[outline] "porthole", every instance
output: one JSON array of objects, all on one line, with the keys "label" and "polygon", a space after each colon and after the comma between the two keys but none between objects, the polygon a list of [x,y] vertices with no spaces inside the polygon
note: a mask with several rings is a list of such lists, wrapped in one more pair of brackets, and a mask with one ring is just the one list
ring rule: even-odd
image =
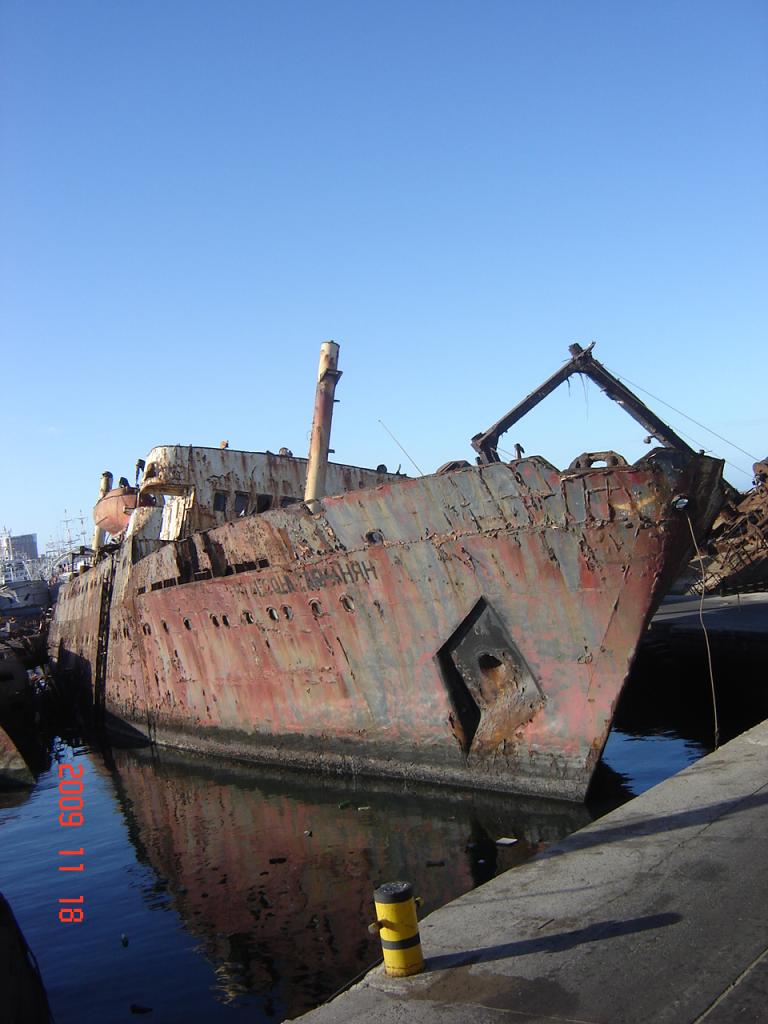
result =
[{"label": "porthole", "polygon": [[169,632],[169,628],[166,621],[161,619],[161,623],[164,631],[167,633]]},{"label": "porthole", "polygon": [[253,624],[254,620],[253,614],[249,610],[244,610],[242,614],[243,622],[247,624]]},{"label": "porthole", "polygon": [[282,605],[282,611],[284,616],[286,620],[291,620],[293,617],[293,612],[291,607],[286,605]]},{"label": "porthole", "polygon": [[279,614],[276,608],[270,606],[267,609],[267,614],[271,620],[275,621],[279,620]]},{"label": "porthole", "polygon": [[183,623],[184,627],[188,630],[192,630],[192,626],[190,621],[188,618],[184,618]]},{"label": "porthole", "polygon": [[143,629],[143,633],[148,636],[151,635],[151,628],[149,624],[148,623],[144,623],[142,629]]},{"label": "porthole", "polygon": [[316,600],[312,600],[309,604],[311,611],[315,618],[319,618],[323,614],[322,609],[321,603]]},{"label": "porthole", "polygon": [[211,613],[210,618],[214,626],[214,627],[219,628],[219,622],[218,618],[215,614]]},{"label": "porthole", "polygon": [[229,622],[228,615],[224,614],[221,619],[222,624],[227,628],[229,628],[230,623]]},{"label": "porthole", "polygon": [[345,594],[341,596],[340,601],[342,605],[348,612],[353,613],[355,609],[354,601],[350,596]]}]

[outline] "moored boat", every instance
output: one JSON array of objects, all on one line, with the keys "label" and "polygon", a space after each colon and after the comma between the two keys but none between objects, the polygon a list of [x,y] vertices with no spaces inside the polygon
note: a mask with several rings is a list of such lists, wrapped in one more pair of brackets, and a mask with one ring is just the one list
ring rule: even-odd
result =
[{"label": "moored boat", "polygon": [[0,892],[0,991],[2,995],[0,1018],[4,1024],[53,1024],[53,1019],[39,968],[6,898]]},{"label": "moored boat", "polygon": [[41,664],[45,661],[45,636],[37,635],[0,640],[0,788],[8,786],[31,785],[46,756],[38,737],[39,699],[46,676]]},{"label": "moored boat", "polygon": [[[122,543],[60,592],[49,636],[49,650],[60,674],[80,681],[109,725],[153,741],[260,761],[582,800],[608,734],[614,709],[644,629],[669,586],[714,518],[723,501],[722,462],[692,451],[592,357],[575,345],[570,362],[473,443],[478,465],[454,461],[432,475],[414,478],[327,463],[330,417],[338,371],[327,350],[322,358],[311,458],[172,446],[152,450]],[[615,452],[584,453],[562,472],[539,456],[499,461],[497,440],[517,419],[573,373],[589,374],[663,445],[632,465]]]}]

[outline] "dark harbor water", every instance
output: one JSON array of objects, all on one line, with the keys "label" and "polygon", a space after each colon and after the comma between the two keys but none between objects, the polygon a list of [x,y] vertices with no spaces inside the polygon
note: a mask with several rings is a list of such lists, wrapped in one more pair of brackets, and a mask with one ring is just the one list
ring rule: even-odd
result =
[{"label": "dark harbor water", "polygon": [[[133,1021],[139,1016],[162,1022],[282,1021],[318,1004],[378,960],[378,941],[366,931],[373,914],[372,890],[382,882],[407,877],[424,900],[422,915],[528,858],[606,811],[700,758],[712,745],[711,706],[686,692],[676,674],[678,700],[670,699],[672,682],[655,666],[650,675],[637,674],[621,706],[587,807],[443,790],[417,791],[365,782],[326,782],[158,752],[92,750],[75,741],[56,743],[51,763],[28,796],[0,794],[1,888],[37,958],[57,1024]],[[82,777],[83,824],[60,824],[60,774]],[[725,728],[732,735],[753,722],[730,716]],[[496,845],[501,837],[517,840],[512,845]]]},{"label": "dark harbor water", "polygon": [[[154,1021],[281,1020],[317,1004],[378,959],[377,940],[366,931],[373,914],[372,891],[381,882],[404,877],[412,880],[427,912],[522,861],[591,819],[582,807],[459,793],[413,793],[377,786],[336,783],[313,787],[299,776],[280,778],[212,762],[121,751],[102,753],[63,744],[27,801],[0,811],[0,834],[5,855],[0,884],[38,960],[57,1022],[134,1020],[131,1006],[152,1008]],[[59,825],[59,764],[73,765],[62,771],[83,775],[83,825]],[[60,923],[58,910],[83,907],[83,922]],[[517,839],[512,846],[496,846],[499,836]],[[83,854],[61,856],[63,849],[82,850]],[[57,902],[83,896],[81,905]],[[57,870],[83,863],[83,871]]]}]

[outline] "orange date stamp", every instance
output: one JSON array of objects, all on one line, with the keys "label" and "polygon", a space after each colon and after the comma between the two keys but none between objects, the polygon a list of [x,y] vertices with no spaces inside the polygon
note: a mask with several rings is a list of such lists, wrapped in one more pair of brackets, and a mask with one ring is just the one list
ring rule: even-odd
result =
[{"label": "orange date stamp", "polygon": [[[58,819],[61,828],[79,828],[84,824],[83,773],[83,764],[75,765],[71,763],[61,763],[58,768],[59,780],[58,787],[59,795],[58,806],[60,811]],[[59,921],[64,924],[80,924],[84,919],[84,895],[74,897],[64,897],[59,899],[60,908],[58,912]],[[84,860],[80,859],[79,863],[72,861],[58,866],[59,872],[83,872],[85,868]],[[76,849],[62,849],[58,851],[60,857],[73,858],[84,858],[84,847]]]}]

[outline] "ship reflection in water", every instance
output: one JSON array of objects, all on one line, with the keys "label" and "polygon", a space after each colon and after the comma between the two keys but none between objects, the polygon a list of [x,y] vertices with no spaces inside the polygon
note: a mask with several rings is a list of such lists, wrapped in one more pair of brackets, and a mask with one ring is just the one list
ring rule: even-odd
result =
[{"label": "ship reflection in water", "polygon": [[[405,878],[413,882],[425,914],[540,850],[590,820],[582,807],[490,795],[446,792],[428,794],[333,782],[308,784],[306,777],[266,779],[252,769],[222,768],[164,752],[160,759],[118,750],[111,755],[109,767],[139,860],[148,863],[166,886],[176,911],[216,971],[215,998],[221,1003],[258,1002],[266,1018],[283,1019],[316,1005],[379,958],[378,940],[366,931],[373,916],[372,891],[382,881]],[[517,839],[513,845],[497,846],[500,836]]]}]

